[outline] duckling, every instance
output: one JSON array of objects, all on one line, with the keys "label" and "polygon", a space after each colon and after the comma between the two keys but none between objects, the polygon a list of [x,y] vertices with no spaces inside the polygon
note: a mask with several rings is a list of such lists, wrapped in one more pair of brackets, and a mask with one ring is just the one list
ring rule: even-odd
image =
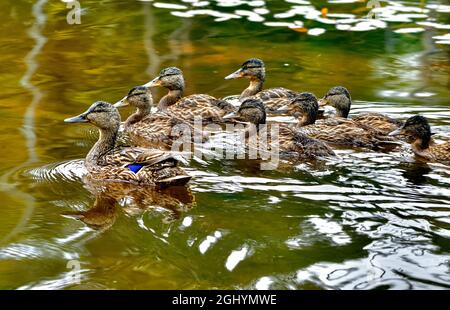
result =
[{"label": "duckling", "polygon": [[170,150],[174,141],[179,141],[184,140],[183,135],[185,133],[190,135],[189,139],[192,142],[194,130],[191,124],[179,118],[174,115],[161,112],[152,113],[151,110],[153,103],[152,95],[148,88],[142,86],[138,86],[133,88],[129,91],[128,95],[114,105],[117,108],[128,106],[136,107],[136,112],[128,117],[123,126],[124,130],[131,139],[134,145],[149,148],[157,148],[165,150]]},{"label": "duckling", "polygon": [[174,67],[170,67],[162,70],[156,78],[144,85],[144,87],[164,87],[169,90],[168,94],[163,97],[159,102],[158,107],[159,110],[165,112],[169,112],[186,121],[193,122],[195,116],[201,116],[203,122],[206,123],[223,122],[222,116],[235,110],[232,104],[223,100],[220,100],[206,94],[196,94],[184,97],[183,94],[185,86],[183,74],[179,68]]},{"label": "duckling", "polygon": [[[323,142],[316,139],[311,138],[297,130],[295,127],[280,124],[278,136],[279,150],[281,155],[285,155],[290,157],[303,158],[312,158],[334,156],[335,154],[329,146]],[[270,146],[273,140],[271,126],[264,128],[265,132],[260,130],[259,128],[261,124],[266,124],[266,108],[260,98],[247,98],[242,103],[237,112],[225,116],[224,118],[229,119],[231,118],[243,122],[248,122],[257,127],[258,137],[260,140],[264,140],[261,136],[261,134],[267,134],[267,145]]]},{"label": "duckling", "polygon": [[354,146],[371,148],[376,149],[383,146],[387,146],[392,144],[396,145],[396,142],[390,137],[363,128],[357,123],[352,120],[343,118],[333,118],[321,120],[316,122],[317,113],[319,106],[317,98],[312,93],[300,93],[291,103],[288,108],[289,113],[298,118],[298,122],[295,126],[303,133],[313,138],[333,144]]},{"label": "duckling", "polygon": [[239,101],[249,97],[254,96],[263,102],[268,112],[275,112],[282,107],[287,105],[291,100],[295,98],[298,93],[294,91],[281,87],[274,88],[263,90],[263,86],[265,79],[265,66],[262,60],[255,58],[251,58],[244,62],[238,70],[231,74],[225,77],[225,80],[233,79],[246,78],[250,79],[250,85],[240,94]]},{"label": "duckling", "polygon": [[411,143],[413,152],[419,157],[429,161],[442,162],[440,163],[450,164],[450,141],[442,144],[436,144],[431,137],[432,135],[429,124],[426,118],[420,115],[409,117],[403,126],[390,133],[391,136],[403,135],[407,137],[409,143]]},{"label": "duckling", "polygon": [[120,124],[120,115],[116,107],[106,102],[98,101],[93,104],[83,113],[77,116],[65,119],[66,123],[91,123],[99,129],[99,138],[87,155],[84,162],[90,178],[94,180],[99,180],[111,182],[120,182],[162,186],[186,184],[191,178],[185,171],[177,166],[178,159],[176,154],[172,152],[166,152],[135,147],[116,147],[116,140]]},{"label": "duckling", "polygon": [[[351,119],[361,127],[372,131],[376,131],[378,134],[387,135],[394,130],[398,128],[402,125],[402,122],[380,113],[364,113],[352,117]],[[352,101],[349,91],[345,87],[339,86],[330,88],[325,96],[320,100],[319,105],[321,106],[332,105],[336,110],[336,117],[344,118],[348,118]]]}]

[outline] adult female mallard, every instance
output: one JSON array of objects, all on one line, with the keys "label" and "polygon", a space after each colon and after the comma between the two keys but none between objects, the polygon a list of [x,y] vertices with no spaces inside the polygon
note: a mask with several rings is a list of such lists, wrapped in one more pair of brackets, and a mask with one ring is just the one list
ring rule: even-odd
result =
[{"label": "adult female mallard", "polygon": [[329,146],[323,142],[307,136],[299,131],[294,127],[281,124],[277,126],[279,129],[277,137],[278,141],[275,141],[276,137],[273,134],[271,125],[260,128],[260,125],[266,124],[266,109],[260,98],[247,98],[242,103],[237,112],[231,113],[223,118],[232,119],[243,122],[248,122],[253,125],[258,127],[254,130],[247,131],[249,136],[253,133],[258,133],[258,145],[262,143],[267,144],[273,151],[273,143],[278,142],[278,149],[281,155],[289,157],[304,158],[312,158],[334,156],[335,154]]},{"label": "adult female mallard", "polygon": [[91,123],[99,129],[99,138],[87,155],[85,159],[85,165],[90,178],[94,180],[100,180],[112,182],[122,182],[139,184],[163,186],[174,185],[182,185],[187,183],[191,177],[187,175],[183,169],[177,167],[177,155],[174,153],[135,147],[116,147],[116,140],[120,124],[120,115],[116,107],[106,102],[98,101],[93,104],[83,113],[77,116],[65,119],[66,123]]},{"label": "adult female mallard", "polygon": [[[148,88],[142,86],[138,86],[133,88],[129,91],[128,95],[114,105],[117,108],[128,106],[136,107],[136,112],[129,116],[124,123],[124,130],[131,139],[134,145],[148,148],[171,149],[174,141],[178,141],[180,143],[191,142],[194,135],[194,129],[191,124],[173,114],[161,112],[152,113],[151,108],[153,104],[152,95]],[[183,135],[187,135],[185,138]]]},{"label": "adult female mallard", "polygon": [[[360,127],[367,128],[368,130],[375,131],[382,135],[387,135],[394,130],[398,128],[402,125],[402,122],[380,113],[365,113],[350,117],[351,120],[359,124]],[[319,105],[322,106],[330,105],[336,109],[336,117],[348,118],[352,101],[349,91],[345,87],[339,86],[335,86],[328,90],[324,97],[319,101]]]},{"label": "adult female mallard", "polygon": [[391,137],[381,134],[377,131],[373,131],[350,119],[340,118],[332,118],[316,121],[317,114],[319,106],[317,98],[312,93],[300,93],[290,104],[287,111],[292,115],[298,118],[298,124],[295,125],[300,131],[308,136],[333,144],[372,148],[376,149],[382,147],[397,143]]},{"label": "adult female mallard", "polygon": [[280,108],[287,105],[290,101],[294,99],[298,93],[294,91],[281,87],[266,89],[268,90],[263,90],[263,86],[265,79],[265,66],[262,60],[255,58],[251,58],[244,62],[240,69],[224,78],[227,80],[231,79],[246,78],[250,79],[250,84],[241,94],[239,98],[241,101],[252,96],[261,100],[265,106],[268,112],[275,112]]},{"label": "adult female mallard", "polygon": [[389,134],[390,136],[403,135],[405,136],[411,144],[413,152],[419,157],[429,161],[442,162],[440,163],[450,164],[450,141],[442,144],[437,144],[433,141],[432,137],[431,129],[426,118],[420,115],[416,115],[407,119],[404,125]]},{"label": "adult female mallard", "polygon": [[144,85],[144,87],[164,87],[169,90],[168,94],[161,98],[158,105],[158,109],[164,112],[168,112],[175,115],[180,118],[188,121],[192,123],[195,117],[201,117],[203,123],[218,123],[223,122],[222,116],[235,110],[235,108],[228,102],[218,99],[206,94],[196,94],[184,97],[183,94],[185,86],[183,74],[181,70],[175,67],[170,67],[162,70],[156,78]]}]

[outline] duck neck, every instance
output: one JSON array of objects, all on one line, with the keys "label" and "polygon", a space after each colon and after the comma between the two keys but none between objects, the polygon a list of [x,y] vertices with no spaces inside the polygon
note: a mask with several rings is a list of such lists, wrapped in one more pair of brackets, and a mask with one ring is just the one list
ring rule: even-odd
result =
[{"label": "duck neck", "polygon": [[346,98],[339,100],[339,102],[334,105],[336,109],[336,116],[338,117],[347,118],[349,114],[351,106],[351,102],[348,98],[344,97]]},{"label": "duck neck", "polygon": [[316,120],[316,115],[315,115],[311,113],[304,113],[299,119],[299,126],[305,126],[314,124]]},{"label": "duck neck", "polygon": [[145,118],[145,117],[151,113],[151,108],[149,105],[148,107],[142,108],[137,108],[136,112],[129,116],[125,122],[124,127],[126,128],[140,121]]},{"label": "duck neck", "polygon": [[420,152],[422,152],[429,148],[430,144],[434,143],[433,142],[431,138],[431,136],[423,136],[421,137],[417,137],[412,143],[412,148],[417,151]]},{"label": "duck neck", "polygon": [[91,149],[87,155],[85,160],[85,164],[88,171],[100,165],[102,157],[104,156],[115,147],[116,140],[117,136],[118,128],[113,130],[111,129],[99,129],[99,138],[98,140]]},{"label": "duck neck", "polygon": [[241,99],[243,99],[247,97],[255,95],[261,91],[262,91],[264,82],[264,79],[258,78],[254,78],[250,80],[250,83],[248,87],[241,93],[240,98]]},{"label": "duck neck", "polygon": [[168,94],[161,98],[160,102],[159,100],[158,109],[161,111],[165,111],[167,108],[168,107],[174,104],[180,99],[182,98],[183,93],[183,89],[173,89],[169,90]]}]

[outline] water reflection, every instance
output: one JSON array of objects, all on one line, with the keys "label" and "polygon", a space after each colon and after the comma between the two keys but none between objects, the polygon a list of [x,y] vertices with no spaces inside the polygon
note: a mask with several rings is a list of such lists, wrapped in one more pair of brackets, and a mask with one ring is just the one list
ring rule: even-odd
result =
[{"label": "water reflection", "polygon": [[165,210],[164,222],[169,223],[179,219],[182,213],[185,212],[195,206],[195,199],[189,187],[185,186],[178,186],[162,189],[158,189],[150,187],[140,187],[132,184],[118,183],[97,183],[91,180],[87,177],[84,177],[85,187],[96,197],[92,207],[85,211],[72,211],[64,212],[63,214],[80,220],[90,227],[94,229],[103,231],[110,228],[114,223],[116,219],[119,205],[125,213],[135,216],[138,214],[150,209],[156,209]]},{"label": "water reflection", "polygon": [[415,185],[420,185],[424,184],[428,181],[427,174],[429,174],[432,170],[430,166],[426,163],[402,163],[399,168],[403,171],[402,174],[408,181]]},{"label": "water reflection", "polygon": [[36,42],[25,58],[24,62],[26,63],[27,69],[20,81],[21,86],[31,93],[32,99],[25,112],[23,118],[22,132],[25,138],[28,157],[26,161],[1,176],[0,179],[1,190],[10,193],[10,195],[22,198],[26,206],[22,216],[15,226],[7,235],[2,238],[1,243],[5,243],[17,233],[23,229],[27,223],[28,219],[32,216],[34,207],[34,197],[18,190],[9,181],[10,176],[33,163],[39,160],[36,150],[35,116],[37,107],[43,96],[41,89],[33,84],[31,80],[38,68],[37,58],[48,39],[41,33],[45,26],[47,17],[44,11],[45,6],[49,0],[39,0],[32,6],[32,13],[35,20],[28,32],[29,36]]}]

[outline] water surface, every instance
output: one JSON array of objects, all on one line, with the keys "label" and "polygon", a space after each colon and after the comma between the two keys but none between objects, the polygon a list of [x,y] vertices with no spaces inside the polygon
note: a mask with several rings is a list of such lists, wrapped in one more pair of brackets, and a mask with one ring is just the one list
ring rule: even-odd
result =
[{"label": "water surface", "polygon": [[[96,130],[88,126],[63,124],[62,119],[79,113],[96,100],[117,101],[132,87],[152,79],[164,66],[177,66],[183,69],[187,83],[186,93],[206,93],[219,97],[237,94],[246,86],[245,80],[224,81],[223,77],[234,71],[246,58],[259,57],[267,63],[267,87],[281,86],[322,96],[329,87],[341,84],[349,89],[355,102],[351,113],[371,111],[383,112],[402,119],[420,113],[428,117],[438,142],[450,139],[450,102],[448,47],[449,7],[444,1],[415,1],[383,2],[377,21],[366,24],[361,19],[369,13],[363,1],[105,1],[82,0],[81,25],[69,25],[65,19],[69,9],[61,1],[2,1],[0,33],[1,58],[0,137],[3,153],[0,167],[0,289],[44,288],[173,289],[249,288],[266,289],[444,289],[450,288],[450,168],[438,164],[417,162],[406,145],[391,153],[341,149],[336,159],[313,163],[284,164],[274,171],[260,171],[258,163],[241,160],[192,160],[186,169],[194,176],[190,189],[161,192],[131,188],[99,188],[83,182],[82,159],[97,138]],[[81,262],[81,284],[77,282],[67,264],[74,260]],[[157,100],[164,92],[156,89],[154,95]]]}]

